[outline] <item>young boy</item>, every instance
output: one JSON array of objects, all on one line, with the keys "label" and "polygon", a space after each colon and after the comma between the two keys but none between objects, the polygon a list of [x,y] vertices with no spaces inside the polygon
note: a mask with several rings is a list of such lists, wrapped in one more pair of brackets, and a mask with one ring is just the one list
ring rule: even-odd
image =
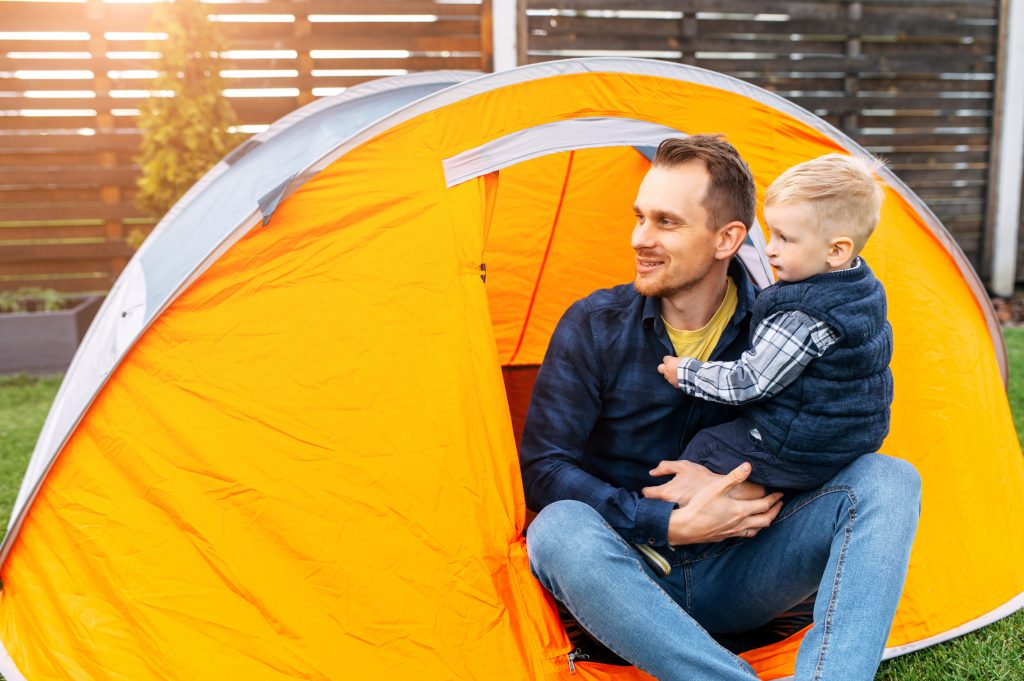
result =
[{"label": "young boy", "polygon": [[700,431],[680,456],[722,475],[747,460],[753,468],[749,480],[772,489],[812,490],[828,481],[837,471],[861,455],[877,451],[888,432],[893,386],[889,364],[892,353],[892,331],[887,319],[884,289],[859,254],[877,224],[883,194],[869,161],[832,153],[792,167],[775,180],[766,192],[764,213],[770,239],[765,251],[780,281],[760,293],[753,308],[751,347],[738,361],[702,362],[692,358],[666,356],[658,370],[670,384],[702,399],[745,406],[740,419]]}]

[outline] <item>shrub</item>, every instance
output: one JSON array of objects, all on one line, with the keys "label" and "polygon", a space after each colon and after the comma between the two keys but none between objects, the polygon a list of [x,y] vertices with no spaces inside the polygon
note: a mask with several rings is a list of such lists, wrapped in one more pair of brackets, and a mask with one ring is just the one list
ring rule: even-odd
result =
[{"label": "shrub", "polygon": [[[159,76],[152,81],[151,89],[155,91],[140,108],[138,125],[143,134],[141,149],[138,204],[150,214],[159,217],[165,214],[183,194],[237,143],[228,130],[236,118],[228,100],[222,96],[221,55],[224,45],[215,24],[209,21],[205,7],[197,0],[177,0],[158,6],[153,17],[158,29],[169,37],[155,48],[162,52],[156,66]],[[172,96],[157,96],[160,91],[172,93]]]}]

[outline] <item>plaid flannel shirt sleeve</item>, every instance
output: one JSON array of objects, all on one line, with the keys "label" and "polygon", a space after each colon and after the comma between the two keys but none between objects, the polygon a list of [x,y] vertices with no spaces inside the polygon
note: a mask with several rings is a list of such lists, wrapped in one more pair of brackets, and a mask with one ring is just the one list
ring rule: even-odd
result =
[{"label": "plaid flannel shirt sleeve", "polygon": [[767,398],[778,393],[797,378],[813,359],[819,357],[838,340],[838,334],[827,324],[799,311],[783,311],[768,317],[755,330],[750,349],[743,354],[739,360],[724,362],[703,362],[689,357],[679,364],[677,372],[680,389],[688,394],[710,401],[736,405]]}]

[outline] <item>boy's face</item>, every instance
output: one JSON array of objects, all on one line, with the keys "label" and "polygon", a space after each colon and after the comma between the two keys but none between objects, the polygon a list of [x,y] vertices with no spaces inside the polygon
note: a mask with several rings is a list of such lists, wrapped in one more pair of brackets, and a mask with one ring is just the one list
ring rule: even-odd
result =
[{"label": "boy's face", "polygon": [[833,269],[828,260],[832,249],[832,244],[819,228],[817,215],[812,205],[806,201],[775,203],[765,207],[764,212],[770,239],[766,247],[765,252],[779,279],[786,282],[801,281],[810,277]]}]

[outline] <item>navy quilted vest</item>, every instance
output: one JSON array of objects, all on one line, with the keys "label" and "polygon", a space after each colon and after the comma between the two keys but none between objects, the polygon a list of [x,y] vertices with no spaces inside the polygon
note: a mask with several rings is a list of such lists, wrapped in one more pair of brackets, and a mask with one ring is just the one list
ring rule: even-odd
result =
[{"label": "navy quilted vest", "polygon": [[800,282],[779,282],[765,289],[754,303],[751,330],[774,313],[796,309],[827,323],[841,336],[822,357],[815,359],[795,381],[778,394],[764,401],[746,405],[744,413],[756,425],[768,449],[784,460],[844,464],[863,454],[877,452],[889,430],[890,405],[893,398],[893,380],[889,365],[893,348],[892,329],[886,318],[887,309],[884,289],[862,258],[859,267],[817,275]]}]

